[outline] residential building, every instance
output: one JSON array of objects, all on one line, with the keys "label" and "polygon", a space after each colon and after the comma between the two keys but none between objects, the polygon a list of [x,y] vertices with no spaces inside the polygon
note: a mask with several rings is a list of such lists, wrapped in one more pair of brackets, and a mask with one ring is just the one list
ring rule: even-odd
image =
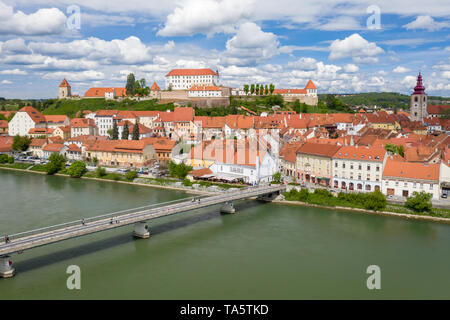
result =
[{"label": "residential building", "polygon": [[117,97],[122,97],[122,98],[127,96],[126,89],[127,88],[115,87],[95,87],[88,89],[85,93],[84,98],[98,98],[113,99]]},{"label": "residential building", "polygon": [[100,110],[98,111],[97,111],[94,118],[95,124],[97,126],[98,130],[98,134],[102,136],[109,136],[108,131],[113,128],[113,124],[117,115],[119,111],[117,110]]},{"label": "residential building", "polygon": [[218,97],[222,97],[222,89],[216,86],[200,86],[196,85],[198,86],[193,86],[189,89],[188,96],[188,97],[193,98],[205,98]]},{"label": "residential building", "polygon": [[441,118],[448,114],[450,111],[450,105],[428,105],[427,108],[427,114],[428,118]]},{"label": "residential building", "polygon": [[61,143],[47,143],[49,144],[45,144],[42,148],[43,154],[42,158],[47,159],[53,154],[59,154],[64,155],[68,147]]},{"label": "residential building", "polygon": [[332,183],[333,187],[345,190],[361,192],[372,192],[377,190],[381,191],[382,178],[383,172],[383,165],[385,158],[386,150],[382,147],[369,147],[347,146],[343,146],[332,156],[332,171],[333,179]]},{"label": "residential building", "polygon": [[33,139],[30,144],[28,150],[29,153],[30,151],[32,155],[37,157],[42,158],[44,157],[44,153],[43,149],[46,144],[48,143],[47,140],[48,139]]},{"label": "residential building", "polygon": [[31,138],[49,137],[52,136],[55,129],[45,128],[45,127],[43,128],[31,128],[28,133],[27,136]]},{"label": "residential building", "polygon": [[[70,127],[70,135],[71,137],[75,137],[87,135],[91,135],[95,136],[99,134],[98,126],[96,125],[95,120],[91,119],[83,118],[75,118],[71,120]],[[98,119],[99,123],[100,123],[105,126],[109,126],[109,122],[105,121],[105,122],[102,121],[107,120],[109,121],[110,118],[106,117]]]},{"label": "residential building", "polygon": [[35,128],[46,128],[46,122],[45,118],[42,114],[34,108],[30,106],[25,106],[18,111],[11,120],[8,125],[8,131],[9,135],[13,136],[18,135],[22,136],[26,136],[30,130],[30,129]]},{"label": "residential building", "polygon": [[432,195],[432,199],[439,199],[440,193],[439,179],[440,169],[440,164],[415,163],[403,161],[398,158],[388,157],[383,171],[382,186],[382,192],[387,195],[402,197],[408,197],[412,196],[414,192],[419,192],[424,191]]},{"label": "residential building", "polygon": [[169,72],[165,77],[166,78],[165,83],[167,90],[187,90],[195,86],[217,86],[219,82],[219,74],[208,68],[206,69],[174,69]]},{"label": "residential building", "polygon": [[332,178],[332,158],[340,148],[340,146],[327,144],[313,143],[305,142],[297,151],[296,157],[297,163],[296,162],[297,174],[297,179],[305,182],[319,184],[325,186],[329,186]]},{"label": "residential building", "polygon": [[65,152],[66,158],[69,160],[75,161],[79,161],[83,160],[83,153],[82,148],[75,144],[69,144]]},{"label": "residential building", "polygon": [[12,152],[13,137],[11,136],[0,136],[0,154],[11,154]]},{"label": "residential building", "polygon": [[71,136],[71,127],[69,126],[60,126],[62,127],[57,127],[53,132],[53,136],[57,136],[61,137],[62,140],[66,140],[70,138]]},{"label": "residential building", "polygon": [[7,135],[8,133],[8,128],[9,126],[8,121],[4,120],[0,120],[0,135]]},{"label": "residential building", "polygon": [[70,125],[70,118],[65,115],[44,115],[45,119],[47,122],[47,128],[55,129],[62,126],[66,126]]}]

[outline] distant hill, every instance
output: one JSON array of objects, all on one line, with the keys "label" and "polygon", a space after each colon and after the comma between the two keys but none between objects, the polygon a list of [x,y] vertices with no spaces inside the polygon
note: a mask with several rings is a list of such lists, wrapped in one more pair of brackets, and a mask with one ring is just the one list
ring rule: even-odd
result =
[{"label": "distant hill", "polygon": [[[336,95],[337,98],[350,107],[359,106],[371,106],[375,105],[377,106],[386,108],[409,109],[411,96],[398,93],[388,92],[368,92],[370,93],[365,93]],[[444,104],[450,100],[450,98],[431,96],[429,96],[429,101],[433,101],[433,103],[440,104]],[[319,94],[319,99],[325,100],[327,95],[325,94]]]}]

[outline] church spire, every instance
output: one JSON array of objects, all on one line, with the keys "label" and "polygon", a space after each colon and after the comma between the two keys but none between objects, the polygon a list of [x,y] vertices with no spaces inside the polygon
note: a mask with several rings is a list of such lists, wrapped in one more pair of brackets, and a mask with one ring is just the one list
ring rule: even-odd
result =
[{"label": "church spire", "polygon": [[417,78],[417,82],[415,87],[414,88],[414,93],[412,94],[425,94],[425,87],[423,86],[421,73],[419,71],[419,74]]}]

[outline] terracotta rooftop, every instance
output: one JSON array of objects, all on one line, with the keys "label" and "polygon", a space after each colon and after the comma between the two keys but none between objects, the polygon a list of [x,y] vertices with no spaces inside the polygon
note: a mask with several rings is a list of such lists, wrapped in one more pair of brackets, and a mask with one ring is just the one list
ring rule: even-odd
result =
[{"label": "terracotta rooftop", "polygon": [[386,162],[385,167],[383,173],[383,178],[387,177],[400,178],[410,179],[414,180],[418,180],[439,181],[439,176],[440,164],[428,164],[408,162],[396,161],[392,159],[388,158]]},{"label": "terracotta rooftop", "polygon": [[209,75],[213,75],[218,76],[218,74],[212,70],[208,68],[204,68],[206,69],[174,69],[169,72],[166,76],[190,76]]},{"label": "terracotta rooftop", "polygon": [[384,157],[386,153],[385,149],[381,147],[369,147],[347,146],[342,146],[335,154],[332,159],[349,159],[353,160],[366,161],[383,162]]},{"label": "terracotta rooftop", "polygon": [[323,144],[306,142],[306,143],[301,146],[297,151],[297,153],[314,155],[318,156],[327,157],[331,158],[341,147],[336,145]]}]

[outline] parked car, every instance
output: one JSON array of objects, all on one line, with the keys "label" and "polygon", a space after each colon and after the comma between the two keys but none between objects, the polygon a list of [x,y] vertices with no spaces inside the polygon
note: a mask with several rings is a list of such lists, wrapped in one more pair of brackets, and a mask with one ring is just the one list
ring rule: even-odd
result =
[{"label": "parked car", "polygon": [[443,195],[442,193],[442,198],[446,199],[447,198],[447,194],[445,192]]}]

